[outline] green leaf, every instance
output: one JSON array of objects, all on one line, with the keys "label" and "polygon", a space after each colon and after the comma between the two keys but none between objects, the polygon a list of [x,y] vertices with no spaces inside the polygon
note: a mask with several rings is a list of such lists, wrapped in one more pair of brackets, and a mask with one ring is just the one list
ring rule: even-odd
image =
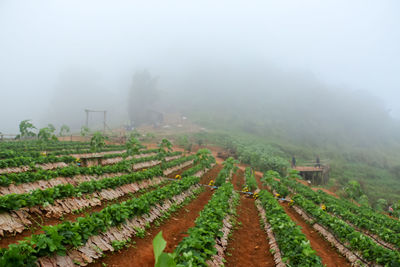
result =
[{"label": "green leaf", "polygon": [[162,232],[161,230],[153,240],[153,247],[155,259],[156,266],[157,265],[159,258],[166,246],[166,242],[163,238],[162,236]]},{"label": "green leaf", "polygon": [[153,247],[155,259],[155,267],[175,267],[176,265],[174,261],[174,257],[173,254],[164,253],[163,251],[164,251],[167,242],[163,239],[162,235],[162,231],[161,230],[153,240]]},{"label": "green leaf", "polygon": [[158,261],[159,262],[155,264],[155,267],[175,267],[176,265],[174,261],[173,256],[171,254],[163,253],[159,256]]}]

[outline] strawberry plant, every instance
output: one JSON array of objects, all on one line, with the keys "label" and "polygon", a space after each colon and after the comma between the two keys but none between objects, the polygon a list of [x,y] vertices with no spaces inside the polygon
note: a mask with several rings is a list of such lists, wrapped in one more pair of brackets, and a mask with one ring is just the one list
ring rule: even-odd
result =
[{"label": "strawberry plant", "polygon": [[89,214],[87,216],[78,218],[73,222],[68,221],[52,226],[47,226],[42,228],[43,234],[36,234],[17,244],[11,244],[8,248],[0,250],[0,266],[36,266],[36,261],[38,257],[49,256],[55,253],[64,256],[67,249],[79,247],[86,243],[91,236],[107,231],[110,227],[120,225],[128,219],[146,214],[150,211],[150,208],[157,204],[162,204],[166,200],[186,190],[199,182],[199,178],[195,177],[188,177],[184,179],[144,194],[138,198],[132,198],[126,201],[116,204],[109,205],[100,211]]},{"label": "strawberry plant", "polygon": [[214,158],[211,153],[211,151],[207,149],[199,149],[196,154],[196,157],[194,161],[194,164],[198,164],[202,166],[202,169],[209,168],[210,168],[211,164],[215,162]]},{"label": "strawberry plant", "polygon": [[[400,253],[383,247],[379,245],[369,237],[357,231],[351,226],[344,221],[322,210],[318,204],[325,203],[326,199],[316,193],[314,194],[311,189],[292,180],[285,179],[287,180],[281,180],[287,185],[288,185],[298,193],[293,196],[294,203],[300,207],[310,215],[315,221],[328,229],[332,234],[352,251],[359,252],[363,259],[368,262],[374,262],[381,265],[388,266],[400,266]],[[328,211],[333,212],[340,212],[334,208],[339,208],[334,205],[331,208],[328,203],[326,206]],[[313,200],[307,200],[304,196],[308,197]],[[343,213],[344,216],[349,216],[351,215]]]},{"label": "strawberry plant", "polygon": [[[132,164],[160,159],[158,155],[150,156],[151,157],[134,158],[130,160],[125,160],[112,165],[100,166],[100,165],[88,167],[80,167],[73,165],[53,170],[38,170],[34,172],[9,173],[0,175],[0,185],[5,186],[12,184],[19,184],[37,181],[42,180],[48,180],[52,179],[56,177],[71,177],[75,175],[81,174],[86,175],[99,175],[107,173],[124,172],[130,172]],[[67,158],[63,157],[60,159],[64,162],[71,162],[75,160],[72,156]],[[113,154],[107,155],[103,158],[109,158],[122,155],[120,154]],[[174,162],[168,166],[176,166],[179,162]],[[168,155],[179,155],[180,152],[176,153],[174,152]],[[145,152],[153,152],[153,150],[148,150]],[[44,159],[49,160],[50,158],[49,156]],[[31,164],[30,160],[26,162]],[[0,165],[3,163],[0,161]],[[57,160],[59,158],[54,158]],[[181,160],[180,162],[186,160]]]},{"label": "strawberry plant", "polygon": [[236,172],[238,169],[239,168],[235,165],[239,163],[239,162],[230,157],[225,161],[223,163],[223,168],[219,173],[215,181],[215,185],[218,186],[219,186],[225,183],[226,179],[232,174]]},{"label": "strawberry plant", "polygon": [[310,243],[300,229],[300,227],[295,224],[279,204],[272,194],[267,191],[263,190],[259,193],[259,199],[266,213],[268,221],[271,226],[275,236],[277,243],[282,254],[282,261],[289,266],[323,266],[321,259],[317,256],[315,251],[311,248]]},{"label": "strawberry plant", "polygon": [[[371,233],[375,234],[383,240],[400,248],[400,233],[395,229],[397,228],[392,229],[385,226],[385,223],[381,223],[380,221],[371,220],[375,212],[370,209],[357,206],[347,201],[338,199],[329,195],[322,191],[315,192],[310,188],[294,181],[287,184],[299,194],[312,201],[317,205],[324,203],[328,212],[337,216],[361,229],[364,229]],[[350,207],[354,205],[357,208],[357,212],[352,212]],[[391,221],[386,215],[386,220]]]},{"label": "strawberry plant", "polygon": [[253,191],[257,189],[257,183],[254,174],[253,170],[249,167],[248,166],[245,170],[245,183],[247,187],[250,191]]},{"label": "strawberry plant", "polygon": [[211,257],[217,253],[215,247],[215,238],[223,236],[220,230],[223,225],[223,219],[229,214],[233,212],[230,208],[230,199],[233,198],[235,202],[238,198],[238,194],[233,191],[233,184],[225,183],[224,185],[219,187],[208,203],[200,213],[199,217],[195,220],[195,226],[188,230],[188,235],[190,236],[185,237],[175,250],[173,257],[178,266],[207,266],[206,263]]},{"label": "strawberry plant", "polygon": [[108,138],[100,132],[95,132],[92,137],[90,141],[90,143],[92,151],[97,152],[101,150],[106,144],[105,142]]}]

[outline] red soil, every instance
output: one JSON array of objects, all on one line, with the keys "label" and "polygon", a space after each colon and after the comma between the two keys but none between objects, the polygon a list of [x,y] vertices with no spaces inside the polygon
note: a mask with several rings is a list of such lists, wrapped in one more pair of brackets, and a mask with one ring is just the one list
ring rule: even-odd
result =
[{"label": "red soil", "polygon": [[126,266],[124,267],[133,266],[154,266],[154,258],[152,241],[157,234],[161,231],[163,232],[163,236],[167,243],[166,252],[172,252],[187,234],[186,235],[187,230],[195,225],[194,222],[200,212],[208,202],[211,197],[212,193],[211,189],[206,188],[206,190],[190,203],[181,209],[169,219],[166,221],[159,227],[152,225],[149,233],[142,239],[135,238],[132,240],[136,242],[134,247],[127,248],[113,254],[106,254],[108,256],[89,266],[101,267],[104,262],[110,267],[117,266]]},{"label": "red soil", "polygon": [[303,220],[304,219],[285,203],[280,205],[284,208],[286,212],[296,224],[300,226],[302,231],[310,242],[311,246],[317,253],[317,255],[321,257],[323,264],[329,267],[336,267],[351,266],[351,264],[341,255],[337,252],[335,248],[331,246],[329,242],[328,242],[321,236],[308,224]]},{"label": "red soil", "polygon": [[217,177],[219,172],[220,172],[223,167],[222,165],[218,164],[216,164],[213,168],[201,177],[200,184],[208,184],[210,180],[214,180],[215,181]]},{"label": "red soil", "polygon": [[[96,266],[100,267],[104,262],[109,266],[154,266],[154,258],[152,241],[157,234],[161,231],[163,231],[163,236],[167,243],[166,252],[172,252],[187,234],[186,235],[187,230],[195,225],[194,222],[200,212],[208,202],[213,192],[207,187],[206,190],[190,203],[175,213],[171,218],[167,220],[159,227],[152,225],[146,237],[142,239],[136,238],[132,238],[136,243],[134,247],[121,250],[113,254],[107,253],[107,257],[101,259],[97,262],[88,266]],[[209,180],[215,179],[222,167],[221,165],[216,165],[201,178],[201,183],[208,184]]]},{"label": "red soil", "polygon": [[[258,213],[255,207],[254,200],[243,194],[240,199],[240,204],[237,208],[239,226],[233,233],[232,237],[229,241],[225,259],[227,260],[226,266],[275,266],[274,260],[272,255],[269,251],[268,239],[266,234],[260,227]],[[243,171],[239,170],[237,175],[233,175],[233,183],[236,190],[241,188],[244,182]]]},{"label": "red soil", "polygon": [[[300,226],[303,233],[310,242],[311,247],[316,251],[317,255],[321,257],[323,263],[328,267],[333,267],[352,266],[339,252],[337,252],[335,248],[331,246],[329,242],[327,241],[314,230],[310,225],[305,222],[303,218],[299,215],[292,209],[288,207],[287,203],[281,204],[285,211],[288,215],[296,224]],[[259,184],[260,182],[260,176],[256,174],[256,179]]]}]

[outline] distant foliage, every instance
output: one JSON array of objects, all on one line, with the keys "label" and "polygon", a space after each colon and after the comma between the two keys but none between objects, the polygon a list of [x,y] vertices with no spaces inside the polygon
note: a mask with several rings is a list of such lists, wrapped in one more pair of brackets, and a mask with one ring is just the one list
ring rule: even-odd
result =
[{"label": "distant foliage", "polygon": [[90,131],[90,129],[88,127],[84,126],[82,126],[81,129],[80,133],[82,137],[84,137],[88,135],[89,135]]},{"label": "distant foliage", "polygon": [[345,186],[344,190],[346,194],[346,198],[347,197],[351,199],[356,200],[362,196],[364,194],[362,190],[359,182],[355,180],[352,180],[348,182],[349,183]]},{"label": "distant foliage", "polygon": [[69,126],[68,126],[64,124],[64,125],[61,126],[60,131],[60,136],[63,136],[69,133],[70,131],[70,130]]},{"label": "distant foliage", "polygon": [[132,134],[126,143],[126,146],[127,154],[130,155],[138,154],[140,149],[143,148],[143,147],[136,137],[133,135]]},{"label": "distant foliage", "polygon": [[198,144],[205,142],[221,146],[233,155],[241,162],[251,165],[253,168],[264,172],[270,170],[274,170],[278,172],[283,176],[286,175],[289,165],[289,161],[283,158],[284,154],[279,150],[271,146],[252,140],[243,140],[243,138],[235,138],[227,134],[220,134],[198,133],[193,135],[194,138]]},{"label": "distant foliage", "polygon": [[55,128],[52,124],[47,125],[49,126],[40,129],[38,134],[38,138],[40,141],[47,142],[51,140],[56,141],[58,140],[55,134],[54,134],[56,129]]},{"label": "distant foliage", "polygon": [[20,122],[19,126],[20,134],[16,137],[19,138],[24,138],[33,137],[37,135],[31,130],[36,129],[36,128],[31,122],[31,120],[24,120]]},{"label": "distant foliage", "polygon": [[162,138],[162,140],[158,146],[159,148],[160,153],[164,153],[171,152],[172,150],[172,144],[169,140],[164,138],[163,140]]},{"label": "distant foliage", "polygon": [[387,210],[388,203],[386,199],[381,199],[383,198],[379,199],[378,198],[376,205],[375,204],[375,209],[382,212]]},{"label": "distant foliage", "polygon": [[100,132],[95,132],[93,136],[90,141],[90,144],[92,151],[96,152],[102,149],[106,144],[106,142],[105,142],[108,138]]}]

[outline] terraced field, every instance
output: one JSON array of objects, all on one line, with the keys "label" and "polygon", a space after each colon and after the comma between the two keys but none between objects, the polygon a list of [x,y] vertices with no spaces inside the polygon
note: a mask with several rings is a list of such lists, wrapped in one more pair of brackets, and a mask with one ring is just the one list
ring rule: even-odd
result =
[{"label": "terraced field", "polygon": [[[270,171],[261,176],[249,167],[245,168],[237,161],[231,158],[217,164],[210,151],[201,148],[197,153],[186,154],[162,148],[152,149],[143,148],[135,153],[128,153],[124,146],[104,146],[101,151],[91,152],[89,144],[74,142],[59,142],[43,147],[33,142],[0,142],[0,266],[281,266],[400,266],[400,222],[387,216],[330,195],[322,191],[315,191],[297,181],[295,176],[281,177],[278,172]],[[85,158],[86,166],[80,163]]]}]

